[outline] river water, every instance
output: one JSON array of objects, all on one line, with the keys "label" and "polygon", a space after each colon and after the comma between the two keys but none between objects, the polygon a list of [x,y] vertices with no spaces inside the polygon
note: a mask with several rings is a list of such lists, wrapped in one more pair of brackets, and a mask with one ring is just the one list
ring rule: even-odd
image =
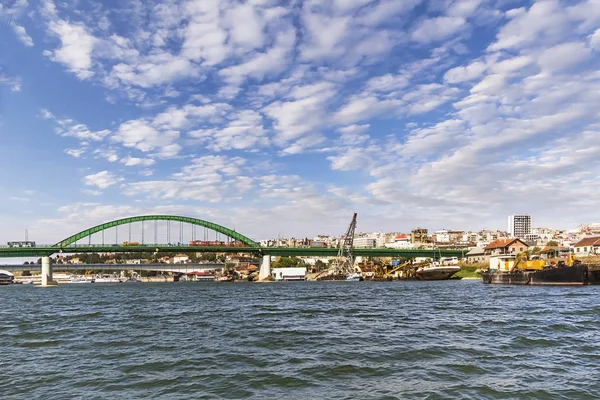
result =
[{"label": "river water", "polygon": [[600,398],[600,287],[530,287],[484,285],[477,281],[447,281],[439,282],[359,282],[219,283],[65,284],[53,289],[18,285],[0,288],[0,334],[2,353],[0,357],[0,399],[105,399],[280,398],[284,399],[505,398]]}]

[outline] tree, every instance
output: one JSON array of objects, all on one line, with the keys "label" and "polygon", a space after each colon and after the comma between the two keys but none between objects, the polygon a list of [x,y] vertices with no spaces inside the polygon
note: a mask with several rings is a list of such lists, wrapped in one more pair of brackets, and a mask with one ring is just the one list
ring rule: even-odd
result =
[{"label": "tree", "polygon": [[557,241],[552,240],[547,242],[547,246],[554,247],[558,247],[559,245]]},{"label": "tree", "polygon": [[273,263],[273,268],[288,268],[301,267],[305,266],[305,265],[304,261],[296,257],[281,257],[279,260]]},{"label": "tree", "polygon": [[315,263],[314,267],[317,272],[321,271],[327,268],[327,266],[324,262],[319,259],[315,262]]}]

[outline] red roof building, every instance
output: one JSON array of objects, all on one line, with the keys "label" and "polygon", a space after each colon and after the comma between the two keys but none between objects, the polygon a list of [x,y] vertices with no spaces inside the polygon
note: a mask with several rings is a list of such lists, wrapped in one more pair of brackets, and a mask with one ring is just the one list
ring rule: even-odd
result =
[{"label": "red roof building", "polygon": [[587,255],[591,255],[600,254],[600,236],[593,236],[585,237],[578,242],[573,245],[575,252],[575,254],[584,256]]},{"label": "red roof building", "polygon": [[486,255],[511,255],[520,253],[527,250],[528,246],[525,242],[517,238],[512,239],[499,239],[492,242],[484,248]]}]

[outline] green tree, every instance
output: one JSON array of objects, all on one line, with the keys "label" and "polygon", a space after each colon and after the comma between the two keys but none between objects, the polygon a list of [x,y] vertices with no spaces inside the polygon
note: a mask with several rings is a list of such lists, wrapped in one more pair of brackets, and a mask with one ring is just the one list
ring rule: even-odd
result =
[{"label": "green tree", "polygon": [[319,260],[316,261],[314,267],[317,272],[321,271],[327,268],[327,266],[324,262],[319,259]]},{"label": "green tree", "polygon": [[559,246],[558,242],[553,240],[547,242],[547,246],[555,247]]},{"label": "green tree", "polygon": [[305,266],[305,262],[302,260],[296,257],[281,257],[278,261],[274,262],[272,266],[274,268],[288,268],[301,267]]}]

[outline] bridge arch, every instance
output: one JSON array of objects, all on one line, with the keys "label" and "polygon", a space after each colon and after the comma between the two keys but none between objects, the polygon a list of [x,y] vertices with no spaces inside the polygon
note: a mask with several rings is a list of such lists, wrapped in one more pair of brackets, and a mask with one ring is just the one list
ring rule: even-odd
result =
[{"label": "bridge arch", "polygon": [[62,240],[55,244],[54,247],[65,247],[93,234],[110,228],[137,222],[150,221],[176,221],[204,227],[223,234],[243,243],[251,247],[260,247],[260,245],[251,239],[235,231],[220,225],[204,220],[188,217],[169,215],[148,215],[144,216],[139,216],[124,218],[104,223],[87,229]]}]

